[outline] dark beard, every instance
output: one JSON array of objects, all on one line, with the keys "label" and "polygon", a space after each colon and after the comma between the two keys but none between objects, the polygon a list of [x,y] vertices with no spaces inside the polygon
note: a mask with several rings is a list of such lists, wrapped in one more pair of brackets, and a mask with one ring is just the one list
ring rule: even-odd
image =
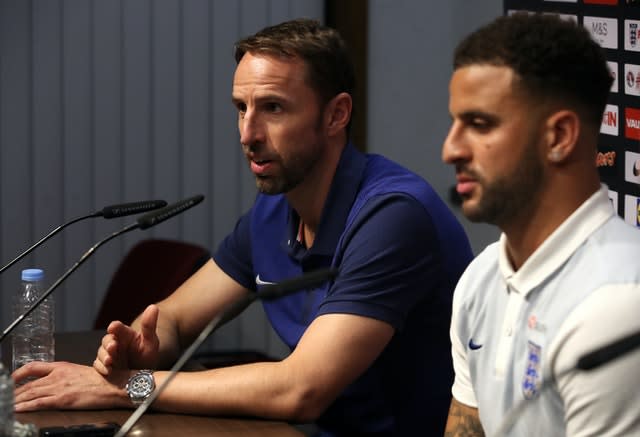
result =
[{"label": "dark beard", "polygon": [[496,179],[490,184],[482,184],[482,179],[478,179],[483,189],[482,197],[476,208],[472,210],[464,210],[464,203],[463,208],[464,215],[472,222],[484,222],[500,226],[504,224],[511,223],[519,217],[531,210],[541,186],[544,169],[538,158],[534,144],[529,144],[518,166],[509,174]]},{"label": "dark beard", "polygon": [[256,177],[256,187],[261,193],[271,195],[286,193],[290,191],[299,185],[303,181],[320,159],[320,152],[317,147],[303,155],[298,155],[289,162],[285,162],[281,161],[282,171],[279,176]]}]

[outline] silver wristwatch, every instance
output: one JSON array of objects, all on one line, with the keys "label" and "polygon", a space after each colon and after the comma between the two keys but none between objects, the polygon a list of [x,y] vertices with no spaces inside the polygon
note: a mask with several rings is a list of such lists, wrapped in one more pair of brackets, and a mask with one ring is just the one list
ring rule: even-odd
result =
[{"label": "silver wristwatch", "polygon": [[140,370],[129,379],[125,387],[126,390],[131,401],[134,405],[139,405],[152,394],[155,388],[155,382],[152,370]]}]

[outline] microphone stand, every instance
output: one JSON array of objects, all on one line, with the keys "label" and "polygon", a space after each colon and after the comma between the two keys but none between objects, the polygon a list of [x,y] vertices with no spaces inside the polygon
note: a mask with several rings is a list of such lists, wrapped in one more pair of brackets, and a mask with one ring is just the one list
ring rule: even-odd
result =
[{"label": "microphone stand", "polygon": [[54,229],[49,233],[34,244],[23,252],[10,262],[0,269],[0,274],[20,260],[40,245],[66,227],[72,224],[77,222],[89,218],[96,217],[100,214],[97,212],[95,213],[75,218],[68,222],[61,225]]},{"label": "microphone stand", "polygon": [[139,223],[136,222],[129,225],[122,229],[111,234],[111,235],[95,244],[69,269],[50,286],[25,312],[19,316],[4,330],[0,336],[0,344],[8,334],[12,332],[15,327],[36,308],[72,273],[92,255],[98,247],[110,240],[122,234],[130,231],[139,227]]},{"label": "microphone stand", "polygon": [[148,398],[143,401],[129,417],[115,435],[115,437],[124,437],[174,378],[178,372],[213,331],[218,327],[236,315],[256,300],[270,300],[278,298],[294,291],[318,285],[335,277],[338,273],[336,269],[329,268],[314,271],[292,279],[286,280],[277,284],[264,285],[261,292],[249,293],[237,301],[229,305],[209,322],[192,343],[182,354],[171,368],[167,377]]},{"label": "microphone stand", "polygon": [[66,227],[81,220],[102,216],[108,219],[133,214],[140,213],[160,208],[168,204],[162,200],[156,200],[154,201],[145,201],[128,203],[117,205],[113,205],[105,207],[101,210],[88,215],[81,216],[73,219],[57,227],[50,232],[3,267],[0,270],[0,274],[30,253],[39,246]]},{"label": "microphone stand", "polygon": [[205,327],[198,336],[184,352],[170,369],[169,374],[162,384],[157,387],[148,398],[143,401],[129,417],[115,435],[114,437],[122,437],[127,435],[131,429],[137,422],[159,395],[174,378],[178,372],[213,331],[220,326],[225,314],[239,311],[257,299],[257,293],[249,293],[249,297],[245,297],[239,301],[231,305],[229,308],[213,318]]},{"label": "microphone stand", "polygon": [[[204,199],[204,195],[197,195],[168,206],[150,212],[140,217],[133,223],[113,233],[95,244],[68,270],[45,291],[24,313],[19,316],[4,330],[0,336],[0,343],[4,340],[9,333],[26,317],[36,308],[72,273],[92,255],[98,247],[112,239],[122,234],[137,228],[144,230],[175,216],[196,205]],[[95,214],[99,215],[103,215],[106,209]],[[119,211],[112,214],[120,213]]]}]

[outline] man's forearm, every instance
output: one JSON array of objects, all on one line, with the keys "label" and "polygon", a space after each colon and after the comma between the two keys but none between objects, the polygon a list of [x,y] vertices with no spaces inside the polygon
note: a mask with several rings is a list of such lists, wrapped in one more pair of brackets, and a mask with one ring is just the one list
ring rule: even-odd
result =
[{"label": "man's forearm", "polygon": [[445,431],[445,437],[484,437],[484,432],[479,419],[478,410],[460,403],[454,399],[452,399]]},{"label": "man's forearm", "polygon": [[[196,372],[181,372],[168,384],[167,388],[154,403],[154,408],[161,411],[192,414],[217,415],[246,415],[280,420],[303,421],[313,421],[317,412],[310,413],[307,407],[314,402],[304,396],[305,390],[303,381],[297,381],[282,362],[266,362],[249,364]],[[155,373],[157,386],[161,385],[169,375],[169,372],[160,371]]]}]

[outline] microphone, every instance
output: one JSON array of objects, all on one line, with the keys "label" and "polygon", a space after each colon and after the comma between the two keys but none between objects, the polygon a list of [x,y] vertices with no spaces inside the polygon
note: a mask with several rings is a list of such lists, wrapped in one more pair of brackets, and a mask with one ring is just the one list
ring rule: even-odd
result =
[{"label": "microphone", "polygon": [[78,217],[60,225],[23,252],[10,262],[0,269],[0,274],[20,260],[61,230],[72,224],[85,219],[102,216],[106,219],[141,213],[167,206],[167,202],[163,200],[148,200],[136,202],[107,206],[100,210],[88,215]]},{"label": "microphone", "polygon": [[[137,228],[146,229],[179,214],[201,202],[204,198],[203,194],[192,197],[178,202],[174,204],[149,213],[137,219],[135,223],[130,224],[99,241],[95,244],[69,269],[50,286],[24,313],[19,316],[4,330],[0,336],[0,343],[10,334],[17,325],[34,310],[71,274],[82,264],[102,245],[115,237]],[[108,213],[120,213],[115,210],[116,207],[120,208],[123,205],[118,205]],[[123,215],[132,214],[129,212],[122,212]],[[131,211],[125,208],[118,211]],[[104,214],[104,210],[95,214]]]},{"label": "microphone", "polygon": [[198,204],[204,199],[204,195],[196,195],[160,209],[146,214],[137,219],[140,229],[143,230],[160,223]]},{"label": "microphone", "polygon": [[575,368],[582,370],[591,370],[617,358],[631,351],[640,345],[640,332],[637,332],[621,338],[606,345],[583,355],[579,358]]},{"label": "microphone", "polygon": [[107,206],[100,211],[95,212],[92,216],[102,216],[106,219],[130,215],[137,214],[161,208],[167,205],[167,202],[163,200],[149,200],[147,201],[142,201],[122,204]]},{"label": "microphone", "polygon": [[334,268],[326,268],[309,272],[297,277],[285,280],[275,284],[269,284],[262,286],[258,292],[249,293],[230,305],[208,323],[193,342],[182,354],[171,368],[167,377],[157,389],[137,407],[118,431],[114,437],[122,437],[126,435],[155,400],[164,390],[179,371],[212,332],[219,326],[253,302],[257,300],[272,300],[303,289],[315,287],[323,283],[334,279],[338,275],[338,270]]}]

